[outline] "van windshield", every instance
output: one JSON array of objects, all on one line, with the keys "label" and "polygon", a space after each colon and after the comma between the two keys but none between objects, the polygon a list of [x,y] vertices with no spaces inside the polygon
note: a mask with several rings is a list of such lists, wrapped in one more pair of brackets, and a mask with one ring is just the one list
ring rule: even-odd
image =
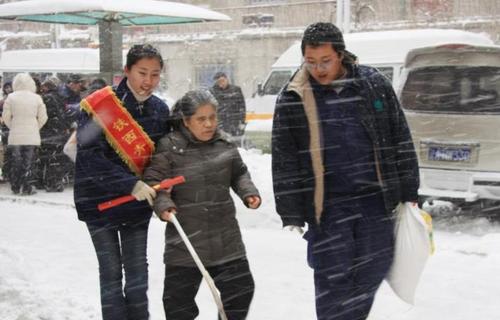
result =
[{"label": "van windshield", "polygon": [[268,79],[265,84],[263,92],[264,95],[277,95],[280,91],[287,83],[292,75],[292,72],[288,70],[283,70],[281,71],[273,71],[270,75]]},{"label": "van windshield", "polygon": [[431,67],[418,68],[408,73],[408,77],[403,89],[401,101],[404,108],[408,110],[447,113],[500,113],[500,67],[480,66],[475,67],[453,66],[435,66]]}]

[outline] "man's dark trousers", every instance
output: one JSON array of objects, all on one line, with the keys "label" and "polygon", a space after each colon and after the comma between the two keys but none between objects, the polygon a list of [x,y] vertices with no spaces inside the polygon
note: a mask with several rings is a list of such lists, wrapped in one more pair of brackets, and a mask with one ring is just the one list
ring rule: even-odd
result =
[{"label": "man's dark trousers", "polygon": [[318,320],[363,320],[367,318],[374,300],[375,293],[386,275],[393,261],[394,243],[394,225],[392,219],[385,211],[381,194],[351,197],[328,194],[320,226],[313,226],[304,237],[308,240],[308,262],[314,270],[314,276],[316,296],[316,308]]}]

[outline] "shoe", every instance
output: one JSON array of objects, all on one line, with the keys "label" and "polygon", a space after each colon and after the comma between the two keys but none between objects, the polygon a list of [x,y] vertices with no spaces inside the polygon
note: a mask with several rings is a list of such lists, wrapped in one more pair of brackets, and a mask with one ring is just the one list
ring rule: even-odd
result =
[{"label": "shoe", "polygon": [[64,186],[60,185],[61,186],[53,187],[45,187],[46,192],[50,192],[48,193],[55,192],[63,192],[64,190]]},{"label": "shoe", "polygon": [[20,190],[18,189],[12,189],[13,194],[14,194],[16,195],[20,193]]},{"label": "shoe", "polygon": [[25,191],[23,189],[22,195],[33,195],[37,193],[37,192],[33,187],[31,190]]}]

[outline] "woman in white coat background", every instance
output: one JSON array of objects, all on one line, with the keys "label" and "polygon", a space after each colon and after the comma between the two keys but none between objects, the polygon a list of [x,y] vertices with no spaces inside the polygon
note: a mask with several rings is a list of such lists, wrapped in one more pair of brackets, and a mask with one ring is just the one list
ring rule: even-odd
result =
[{"label": "woman in white coat background", "polygon": [[13,91],[5,101],[2,119],[10,130],[8,141],[8,146],[12,155],[12,166],[9,179],[11,184],[11,189],[14,194],[19,194],[30,195],[36,192],[33,186],[33,165],[35,160],[36,148],[41,144],[40,129],[47,120],[46,108],[41,97],[36,94],[36,86],[34,81],[29,74],[23,73],[15,76],[13,83]]}]

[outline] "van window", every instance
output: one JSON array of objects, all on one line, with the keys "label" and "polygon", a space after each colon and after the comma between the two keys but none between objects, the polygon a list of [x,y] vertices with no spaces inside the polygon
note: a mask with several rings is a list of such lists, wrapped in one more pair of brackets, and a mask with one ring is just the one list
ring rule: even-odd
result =
[{"label": "van window", "polygon": [[273,71],[270,75],[264,87],[264,91],[263,94],[266,95],[277,95],[283,87],[287,84],[289,80],[292,75],[292,72],[288,70],[284,70],[280,71]]},{"label": "van window", "polygon": [[377,67],[377,70],[382,74],[389,80],[391,81],[392,84],[393,78],[394,68],[392,67]]},{"label": "van window", "polygon": [[449,113],[493,113],[500,114],[500,67],[484,66],[434,66],[415,69],[409,73],[402,92],[402,104],[405,109],[417,111]]}]

